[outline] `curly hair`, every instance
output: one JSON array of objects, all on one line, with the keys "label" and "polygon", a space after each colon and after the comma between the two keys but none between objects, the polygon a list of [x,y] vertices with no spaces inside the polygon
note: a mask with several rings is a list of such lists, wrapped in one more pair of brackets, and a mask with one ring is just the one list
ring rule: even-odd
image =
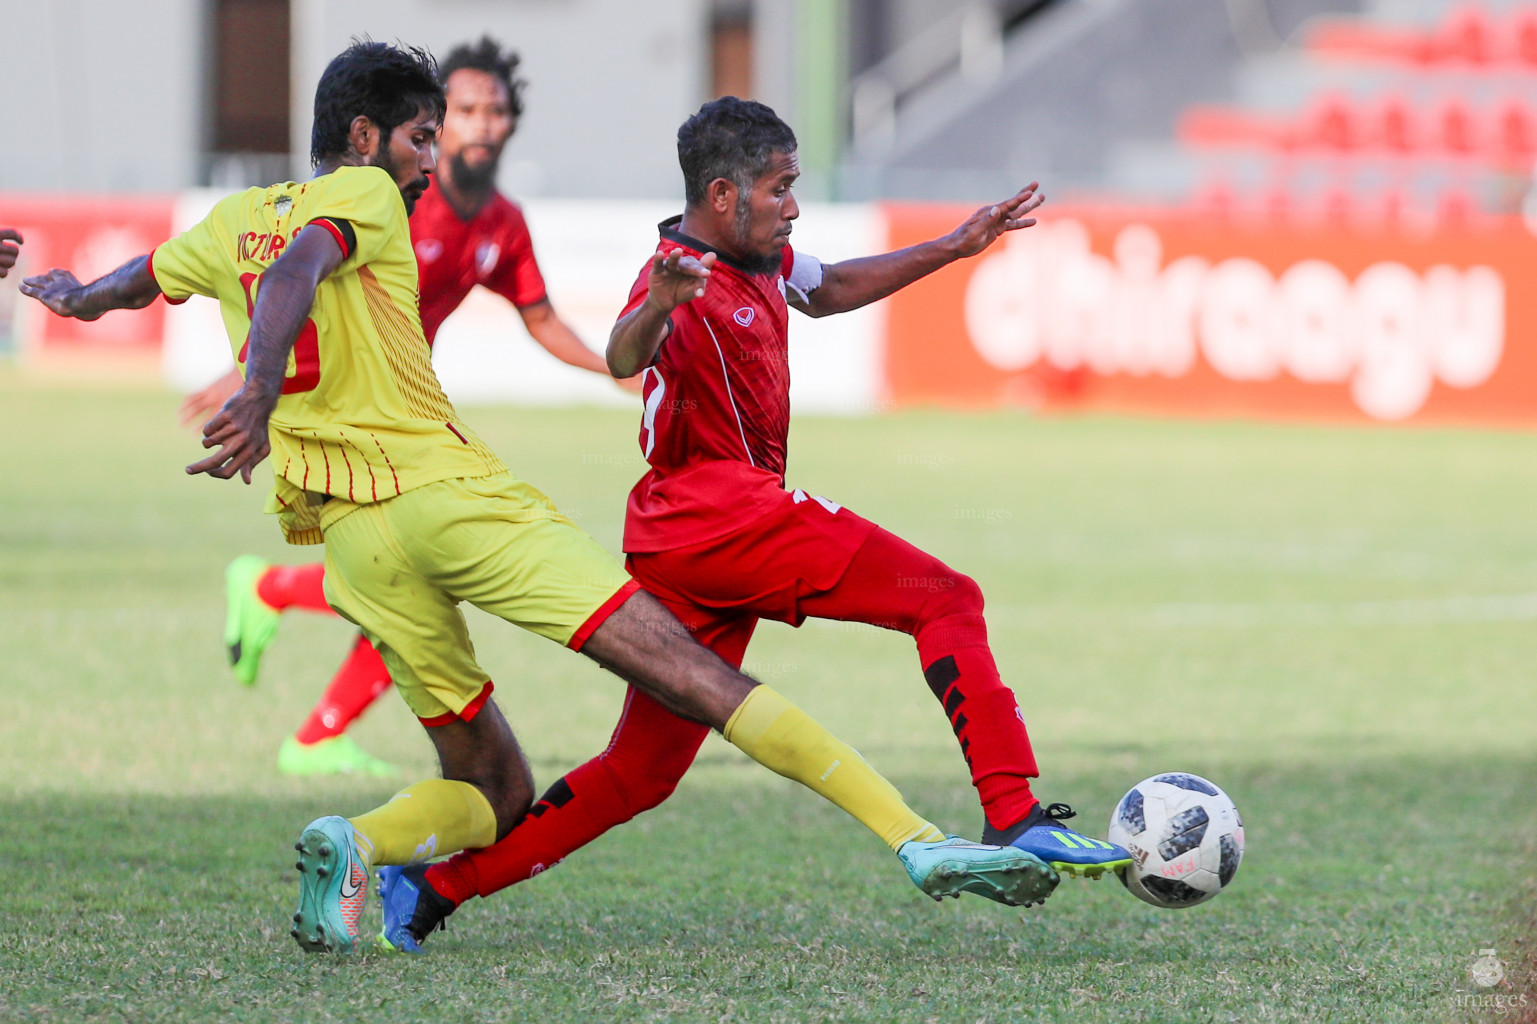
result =
[{"label": "curly hair", "polygon": [[328,64],[316,88],[311,147],[312,167],[347,152],[352,122],[359,116],[366,116],[385,136],[424,108],[441,120],[446,106],[434,58],[426,49],[355,38],[350,46]]},{"label": "curly hair", "polygon": [[729,96],[707,102],[679,128],[677,137],[679,160],[684,178],[686,204],[703,202],[709,182],[722,177],[732,181],[745,196],[756,179],[765,172],[774,152],[790,153],[797,149],[797,140],[792,129],[765,104]]},{"label": "curly hair", "polygon": [[523,109],[522,91],[527,81],[515,76],[520,60],[519,53],[511,50],[504,51],[501,44],[488,35],[484,35],[474,44],[461,44],[453,49],[439,66],[439,82],[446,90],[448,80],[454,71],[468,69],[484,72],[503,84],[507,90],[509,110],[514,118],[522,117]]}]

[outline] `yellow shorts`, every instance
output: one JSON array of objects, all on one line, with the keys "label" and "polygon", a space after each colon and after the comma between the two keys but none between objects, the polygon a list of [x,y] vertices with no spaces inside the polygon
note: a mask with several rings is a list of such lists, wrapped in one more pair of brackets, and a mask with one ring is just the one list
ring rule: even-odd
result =
[{"label": "yellow shorts", "polygon": [[428,726],[473,717],[491,691],[488,675],[477,663],[459,602],[467,601],[494,615],[574,649],[638,588],[613,557],[557,510],[541,491],[505,473],[485,477],[434,482],[377,503],[356,504],[333,498],[320,509],[326,549],[325,594],[333,608],[360,627],[378,649],[410,709]]}]

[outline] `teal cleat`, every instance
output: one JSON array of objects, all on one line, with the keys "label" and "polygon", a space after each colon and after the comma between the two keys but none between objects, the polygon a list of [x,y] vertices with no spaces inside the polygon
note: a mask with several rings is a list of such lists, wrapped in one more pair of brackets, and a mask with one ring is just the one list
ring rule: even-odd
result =
[{"label": "teal cleat", "polygon": [[257,592],[257,582],[268,567],[268,563],[256,556],[247,555],[236,558],[225,569],[227,612],[224,638],[232,670],[239,681],[248,686],[255,685],[261,656],[274,638],[280,614],[263,602]]},{"label": "teal cleat", "polygon": [[1032,854],[1018,849],[974,843],[955,835],[938,842],[909,841],[898,850],[898,855],[914,884],[936,901],[946,896],[957,898],[961,892],[968,892],[1011,906],[1028,906],[1045,901],[1060,881],[1057,872]]},{"label": "teal cleat", "polygon": [[1071,875],[1083,875],[1096,880],[1108,872],[1120,872],[1132,864],[1132,857],[1125,848],[1107,841],[1084,836],[1063,824],[1064,819],[1075,817],[1077,813],[1067,804],[1054,803],[1047,807],[1038,803],[1024,819],[1007,830],[984,829],[983,839],[1031,853],[1059,872]]},{"label": "teal cleat", "polygon": [[368,867],[358,848],[353,827],[347,819],[337,816],[327,816],[315,820],[306,827],[295,847],[300,855],[296,867],[301,874],[299,903],[291,933],[302,949],[309,952],[354,953],[359,950],[360,921],[367,894]]}]

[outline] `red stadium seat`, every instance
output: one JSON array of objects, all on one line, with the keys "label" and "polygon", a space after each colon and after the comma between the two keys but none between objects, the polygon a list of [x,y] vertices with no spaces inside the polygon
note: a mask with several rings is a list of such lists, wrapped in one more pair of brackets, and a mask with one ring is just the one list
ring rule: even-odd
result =
[{"label": "red stadium seat", "polygon": [[1362,141],[1359,120],[1354,105],[1348,97],[1336,92],[1325,92],[1317,95],[1303,112],[1292,138],[1294,148],[1308,149],[1312,148],[1344,152],[1358,148]]},{"label": "red stadium seat", "polygon": [[1319,55],[1348,60],[1371,60],[1419,63],[1426,59],[1430,42],[1423,31],[1384,26],[1357,19],[1331,19],[1318,21],[1309,31],[1306,45],[1309,50]]},{"label": "red stadium seat", "polygon": [[1181,112],[1176,129],[1179,140],[1187,145],[1204,148],[1238,146],[1272,147],[1279,145],[1286,133],[1284,126],[1275,119],[1262,114],[1233,107],[1210,105],[1194,105]]},{"label": "red stadium seat", "polygon": [[1480,135],[1477,116],[1465,98],[1451,95],[1442,98],[1433,109],[1431,120],[1434,132],[1433,142],[1436,148],[1449,155],[1465,155],[1473,153],[1478,148]]},{"label": "red stadium seat", "polygon": [[1363,133],[1368,144],[1380,149],[1399,154],[1412,153],[1419,144],[1417,119],[1414,108],[1408,99],[1401,94],[1390,92],[1378,97],[1363,116]]},{"label": "red stadium seat", "polygon": [[1436,216],[1438,223],[1444,226],[1467,226],[1480,218],[1477,203],[1466,189],[1454,185],[1443,190],[1438,198]]},{"label": "red stadium seat", "polygon": [[1461,4],[1449,12],[1431,36],[1429,55],[1432,62],[1465,63],[1478,65],[1489,64],[1495,57],[1498,32],[1489,13],[1481,4]]},{"label": "red stadium seat", "polygon": [[1228,182],[1219,178],[1214,178],[1204,182],[1192,193],[1187,202],[1187,206],[1193,212],[1218,221],[1225,221],[1232,218],[1238,204],[1237,194]]},{"label": "red stadium seat", "polygon": [[1504,167],[1527,169],[1537,157],[1537,113],[1523,98],[1512,96],[1501,101],[1493,110],[1486,150],[1492,162]]},{"label": "red stadium seat", "polygon": [[1530,67],[1537,67],[1537,7],[1526,6],[1515,9],[1510,16],[1503,34],[1507,45],[1507,57],[1516,63]]},{"label": "red stadium seat", "polygon": [[1345,226],[1357,218],[1357,207],[1356,198],[1348,187],[1336,184],[1326,189],[1321,197],[1321,212],[1326,222],[1333,226]]}]

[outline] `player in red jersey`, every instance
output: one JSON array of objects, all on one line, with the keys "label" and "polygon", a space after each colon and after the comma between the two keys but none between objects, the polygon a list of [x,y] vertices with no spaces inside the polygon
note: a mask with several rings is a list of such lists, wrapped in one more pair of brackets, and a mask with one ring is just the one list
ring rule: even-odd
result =
[{"label": "player in red jersey", "polygon": [[[515,77],[519,58],[487,36],[475,43],[454,48],[439,69],[448,102],[439,141],[439,171],[410,216],[411,236],[418,263],[421,323],[429,346],[441,325],[478,284],[504,296],[518,311],[531,337],[562,362],[608,376],[604,358],[587,347],[557,314],[548,297],[522,210],[494,187],[499,160],[522,115],[521,79]],[[345,731],[392,683],[384,662],[360,633],[343,663],[306,720],[281,746],[277,765],[284,773],[301,775],[339,773],[392,775],[395,767],[365,752]],[[241,682],[254,685],[262,654],[273,639],[281,612],[295,608],[333,615],[323,593],[324,565],[274,566],[252,555],[234,560],[226,570],[227,619],[225,635],[232,669]],[[183,423],[207,420],[242,384],[238,370],[188,398],[182,408]]]},{"label": "player in red jersey", "polygon": [[[767,106],[730,97],[707,104],[679,130],[678,145],[686,188],[685,213],[661,225],[661,239],[611,335],[607,361],[614,374],[644,373],[640,448],[651,467],[630,493],[624,539],[630,572],[709,648],[738,667],[760,618],[798,625],[808,617],[864,622],[914,636],[924,678],[952,726],[984,808],[984,842],[1019,847],[1064,872],[1098,877],[1131,863],[1125,848],[1078,834],[1060,821],[1074,813],[1064,804],[1042,805],[1030,788],[1038,771],[1023,717],[989,650],[981,590],[968,576],[833,502],[784,485],[789,405],[787,322],[790,306],[813,317],[842,312],[876,301],[955,260],[975,256],[1007,232],[1029,227],[1042,200],[1033,183],[1003,202],[979,210],[947,236],[899,251],[825,266],[787,244],[798,209],[791,187],[799,172],[794,134]],[[667,798],[687,769],[707,732],[632,688],[607,750],[555,783],[511,834],[490,848],[461,853],[439,864],[381,871],[386,942],[411,951],[462,901],[525,880],[597,836]]]}]

